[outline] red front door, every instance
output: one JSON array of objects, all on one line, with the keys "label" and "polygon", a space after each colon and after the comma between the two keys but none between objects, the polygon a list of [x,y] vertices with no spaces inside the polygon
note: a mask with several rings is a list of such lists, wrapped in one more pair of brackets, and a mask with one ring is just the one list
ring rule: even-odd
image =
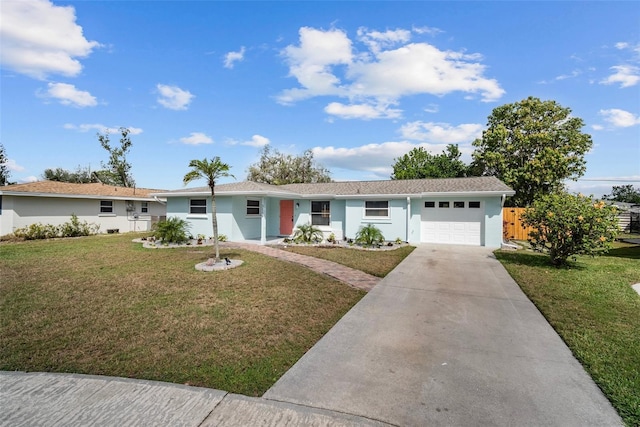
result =
[{"label": "red front door", "polygon": [[294,221],[294,215],[293,200],[280,200],[280,235],[284,236],[288,236],[292,234]]}]

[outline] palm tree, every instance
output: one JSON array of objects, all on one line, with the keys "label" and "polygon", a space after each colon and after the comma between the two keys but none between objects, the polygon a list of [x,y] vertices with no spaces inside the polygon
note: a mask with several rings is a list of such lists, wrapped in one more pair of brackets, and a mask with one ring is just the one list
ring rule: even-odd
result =
[{"label": "palm tree", "polygon": [[191,170],[184,176],[183,180],[184,186],[192,181],[198,179],[203,178],[207,180],[207,184],[211,191],[212,218],[213,234],[215,253],[215,263],[220,261],[218,238],[217,213],[215,198],[215,182],[218,178],[225,177],[235,177],[229,173],[230,166],[222,162],[218,156],[210,160],[205,159],[203,160],[191,160],[189,164]]}]

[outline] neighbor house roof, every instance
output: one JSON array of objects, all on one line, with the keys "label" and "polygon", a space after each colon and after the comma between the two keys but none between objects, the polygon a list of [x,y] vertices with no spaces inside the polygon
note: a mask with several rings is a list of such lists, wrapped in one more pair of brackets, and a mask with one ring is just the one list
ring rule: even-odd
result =
[{"label": "neighbor house roof", "polygon": [[[322,183],[288,184],[278,186],[247,181],[227,184],[220,184],[215,186],[215,192],[219,195],[259,195],[307,198],[327,196],[341,198],[355,198],[380,196],[397,196],[460,195],[481,193],[487,195],[512,195],[516,192],[495,177],[472,177],[465,178],[427,179],[403,180],[353,181]],[[166,197],[184,195],[210,195],[209,186],[189,189],[178,190],[157,194]]]},{"label": "neighbor house roof", "polygon": [[76,198],[80,197],[91,198],[139,199],[153,199],[152,194],[158,193],[165,190],[128,187],[121,187],[99,183],[89,183],[85,184],[60,182],[54,181],[39,181],[31,183],[18,184],[0,187],[0,195],[27,196],[54,197],[71,197]]}]

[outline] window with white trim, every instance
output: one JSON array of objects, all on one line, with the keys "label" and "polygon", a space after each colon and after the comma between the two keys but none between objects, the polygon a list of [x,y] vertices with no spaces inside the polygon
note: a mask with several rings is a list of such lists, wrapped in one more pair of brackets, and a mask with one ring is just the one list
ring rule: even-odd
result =
[{"label": "window with white trim", "polygon": [[145,201],[141,202],[141,213],[147,213],[149,212],[148,207],[148,202],[143,202]]},{"label": "window with white trim", "polygon": [[109,200],[101,200],[100,203],[100,213],[113,213],[113,201]]},{"label": "window with white trim", "polygon": [[206,214],[206,199],[190,199],[190,204],[189,213],[192,214]]},{"label": "window with white trim", "polygon": [[389,217],[389,201],[365,201],[365,210],[364,217]]},{"label": "window with white trim", "polygon": [[246,215],[249,216],[259,216],[260,214],[260,200],[257,200],[247,199],[246,204]]},{"label": "window with white trim", "polygon": [[312,225],[325,226],[330,226],[330,201],[311,201],[311,221]]}]

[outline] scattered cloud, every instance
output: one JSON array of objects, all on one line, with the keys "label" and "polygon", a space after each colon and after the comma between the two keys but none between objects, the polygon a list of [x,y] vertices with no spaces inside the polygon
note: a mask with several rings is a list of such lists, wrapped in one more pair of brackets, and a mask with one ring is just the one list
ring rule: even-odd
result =
[{"label": "scattered cloud", "polygon": [[604,129],[604,126],[603,126],[599,124],[595,124],[591,126],[592,129],[598,131],[600,131]]},{"label": "scattered cloud", "polygon": [[439,106],[436,104],[430,103],[432,104],[428,104],[424,109],[425,112],[430,113],[435,113],[439,112]]},{"label": "scattered cloud", "polygon": [[[97,131],[95,132],[113,134],[120,133],[120,126],[111,126],[111,127],[100,124],[83,124],[77,125],[69,123],[63,125],[63,128],[69,130],[74,130],[80,132]],[[137,135],[142,133],[143,129],[130,126],[123,126],[128,129],[130,135]]]},{"label": "scattered cloud", "polygon": [[180,138],[180,142],[187,145],[193,145],[210,144],[214,143],[213,139],[205,134],[200,132],[192,132],[189,137],[184,137]]},{"label": "scattered cloud", "polygon": [[78,90],[74,85],[65,83],[48,83],[48,89],[45,96],[49,98],[55,98],[63,105],[72,106],[81,108],[86,107],[92,107],[97,105],[97,101],[96,98],[86,91]]},{"label": "scattered cloud", "polygon": [[402,110],[391,108],[387,105],[354,104],[347,105],[337,102],[331,102],[326,106],[324,110],[327,114],[339,117],[343,119],[363,119],[365,120],[383,118],[399,118],[402,114]]},{"label": "scattered cloud", "polygon": [[615,128],[636,126],[640,124],[640,117],[630,112],[624,110],[618,109],[609,109],[605,110],[600,110],[599,114],[604,117],[604,120]]},{"label": "scattered cloud", "polygon": [[413,26],[412,31],[418,34],[425,34],[433,36],[444,32],[444,31],[438,28],[434,27],[423,26],[421,27],[414,27]]},{"label": "scattered cloud", "polygon": [[21,172],[25,170],[26,169],[22,166],[17,164],[15,160],[11,159],[7,159],[7,160],[3,165],[7,167],[8,170],[16,172]]},{"label": "scattered cloud", "polygon": [[17,181],[20,183],[28,183],[35,182],[39,181],[39,178],[35,176],[31,175],[20,179]]},{"label": "scattered cloud", "polygon": [[240,141],[233,139],[229,139],[225,142],[229,145],[240,145],[253,147],[260,148],[270,144],[270,140],[263,136],[255,134],[257,135],[253,135],[251,139],[246,141]]},{"label": "scattered cloud", "polygon": [[195,96],[188,91],[182,89],[176,86],[173,86],[161,84],[157,84],[156,88],[160,96],[157,98],[158,103],[166,108],[174,110],[186,110]]},{"label": "scattered cloud", "polygon": [[439,123],[415,121],[407,123],[400,128],[400,132],[403,137],[410,140],[430,142],[430,143],[449,144],[470,143],[476,139],[481,137],[484,126],[480,124],[462,124],[455,126],[445,123]]},{"label": "scattered cloud", "polygon": [[45,79],[50,73],[73,77],[79,74],[83,68],[78,58],[88,57],[93,50],[102,45],[95,41],[89,41],[84,37],[82,27],[76,24],[75,9],[71,6],[57,6],[47,0],[23,0],[19,1],[2,1],[0,33],[2,44],[0,51],[0,61],[3,66],[37,79]]},{"label": "scattered cloud", "polygon": [[621,88],[629,87],[634,86],[640,82],[640,68],[636,66],[630,65],[617,65],[609,68],[615,72],[609,76],[601,81],[602,84],[615,84],[619,83]]},{"label": "scattered cloud", "polygon": [[233,52],[228,52],[224,57],[224,67],[229,69],[233,68],[236,62],[240,62],[244,60],[245,48],[243,45],[240,50],[241,51]]},{"label": "scattered cloud", "polygon": [[[374,107],[382,105],[397,105],[401,97],[421,94],[442,96],[455,92],[462,92],[472,98],[479,96],[482,101],[488,102],[498,100],[505,92],[496,80],[484,77],[486,66],[480,63],[482,54],[469,54],[463,51],[443,51],[428,43],[411,41],[412,32],[404,29],[388,30],[383,32],[360,28],[355,42],[343,31],[338,29],[324,30],[302,26],[299,31],[299,45],[289,45],[281,53],[289,67],[289,75],[298,81],[300,86],[282,91],[276,99],[284,105],[319,96],[332,96],[349,99],[349,104],[331,102],[325,108],[325,112],[347,118],[397,118],[401,110],[387,110]],[[363,44],[363,49],[359,51],[354,48],[354,43]]]}]

